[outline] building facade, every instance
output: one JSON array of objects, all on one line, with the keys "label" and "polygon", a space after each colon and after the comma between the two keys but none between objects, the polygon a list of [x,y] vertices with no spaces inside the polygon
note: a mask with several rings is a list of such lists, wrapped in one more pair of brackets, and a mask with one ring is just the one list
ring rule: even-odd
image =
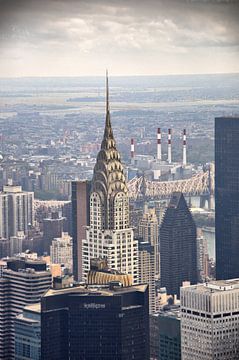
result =
[{"label": "building facade", "polygon": [[147,242],[139,242],[138,258],[139,264],[139,283],[142,284],[148,284],[149,288],[149,313],[151,314],[155,312],[156,312],[156,295],[155,272],[155,252],[154,254],[155,247],[149,243]]},{"label": "building facade", "polygon": [[154,314],[150,316],[150,356],[151,360],[181,360],[181,339],[180,316],[180,305],[175,305],[169,306],[169,305],[164,307],[161,311]]},{"label": "building facade", "polygon": [[27,306],[23,309],[23,312],[16,316],[14,324],[15,330],[15,360],[40,360],[41,356],[41,318],[40,303]]},{"label": "building facade", "polygon": [[72,226],[73,248],[73,273],[75,281],[81,281],[83,276],[82,271],[82,253],[83,239],[86,239],[86,226],[89,226],[90,222],[90,196],[91,182],[86,180],[87,181],[76,181],[72,182]]},{"label": "building facade", "polygon": [[50,254],[50,247],[52,242],[54,238],[60,238],[62,235],[64,222],[65,218],[61,217],[57,212],[51,214],[51,218],[49,218],[43,219],[43,249],[45,253]]},{"label": "building facade", "polygon": [[107,100],[105,129],[100,151],[97,156],[97,160],[94,169],[90,199],[90,224],[86,231],[86,238],[83,242],[83,279],[87,281],[87,274],[90,269],[90,258],[106,257],[110,269],[115,270],[132,275],[134,284],[138,283],[138,241],[134,239],[133,229],[129,226],[129,200],[127,187],[123,167],[113,134],[110,117],[108,94],[108,83],[107,86]]},{"label": "building facade", "polygon": [[72,237],[67,233],[63,232],[61,237],[59,238],[54,238],[50,247],[50,251],[51,263],[54,264],[61,264],[71,272],[72,272]]},{"label": "building facade", "polygon": [[7,186],[3,186],[3,192],[0,192],[0,237],[8,238],[12,236],[16,236],[18,231],[22,231],[26,234],[28,230],[29,225],[33,225],[34,219],[33,203],[34,199],[34,193],[22,191],[21,186],[5,185]]},{"label": "building facade", "polygon": [[173,193],[167,209],[164,216],[160,229],[160,249],[161,281],[161,286],[167,288],[167,294],[180,296],[180,288],[185,280],[193,284],[197,283],[197,239],[196,226],[186,202],[182,193]]},{"label": "building facade", "polygon": [[239,358],[239,339],[238,335],[239,327],[239,279],[234,280],[226,280],[214,281],[207,283],[181,288],[181,334],[182,360],[190,360],[194,359],[203,360],[210,360],[214,359],[223,360],[235,360]]},{"label": "building facade", "polygon": [[14,325],[15,317],[22,311],[25,306],[38,302],[43,294],[51,285],[51,274],[46,271],[46,263],[39,261],[11,259],[12,260],[7,261],[7,268],[3,270],[2,278],[0,280],[0,359],[5,359],[9,360],[14,359],[15,334]]},{"label": "building facade", "polygon": [[103,360],[107,359],[116,360],[149,360],[149,337],[148,292],[147,285],[139,285],[126,288],[118,287],[119,286],[101,289],[98,288],[88,289],[82,286],[66,288],[57,290],[51,289],[42,297],[41,304],[41,335],[42,347],[41,360],[57,360],[80,359]]},{"label": "building facade", "polygon": [[239,159],[239,147],[238,143],[239,129],[239,117],[235,118],[216,118],[215,121],[215,221],[216,243],[216,277],[218,280],[222,279],[239,278],[238,258],[239,248],[239,239],[238,235],[239,231]]},{"label": "building facade", "polygon": [[148,208],[148,206],[145,206],[144,213],[142,218],[139,224],[139,236],[144,242],[148,242],[149,243],[154,247],[155,267],[155,275],[158,279],[160,276],[160,266],[159,245],[159,229],[158,220],[156,215],[155,208]]}]

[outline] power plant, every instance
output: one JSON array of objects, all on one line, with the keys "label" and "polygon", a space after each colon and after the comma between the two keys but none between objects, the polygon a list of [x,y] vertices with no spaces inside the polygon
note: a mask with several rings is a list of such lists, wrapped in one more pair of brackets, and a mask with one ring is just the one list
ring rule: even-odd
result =
[{"label": "power plant", "polygon": [[145,177],[150,180],[170,181],[190,178],[193,174],[193,167],[191,164],[187,164],[187,150],[186,129],[183,129],[182,134],[182,162],[177,162],[173,161],[172,153],[173,133],[171,128],[168,129],[167,136],[167,159],[163,159],[162,149],[162,145],[163,135],[160,128],[158,127],[156,141],[157,139],[157,145],[156,156],[151,155],[137,154],[135,150],[135,139],[131,138],[131,158],[130,165],[128,168],[128,178],[129,180],[136,176],[144,174]]}]

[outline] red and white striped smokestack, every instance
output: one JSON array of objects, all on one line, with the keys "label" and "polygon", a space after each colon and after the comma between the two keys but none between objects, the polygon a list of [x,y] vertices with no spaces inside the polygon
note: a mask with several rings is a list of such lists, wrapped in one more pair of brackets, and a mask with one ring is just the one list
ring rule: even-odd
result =
[{"label": "red and white striped smokestack", "polygon": [[135,150],[134,145],[134,140],[135,139],[131,138],[131,162],[133,165],[134,161]]},{"label": "red and white striped smokestack", "polygon": [[183,166],[186,166],[187,162],[186,146],[186,129],[184,129],[183,132]]},{"label": "red and white striped smokestack", "polygon": [[161,130],[162,129],[158,128],[157,135],[157,159],[161,161],[162,157],[161,150]]},{"label": "red and white striped smokestack", "polygon": [[171,135],[171,129],[168,129],[168,163],[171,164],[172,160],[172,155],[171,142],[171,138],[172,140]]}]

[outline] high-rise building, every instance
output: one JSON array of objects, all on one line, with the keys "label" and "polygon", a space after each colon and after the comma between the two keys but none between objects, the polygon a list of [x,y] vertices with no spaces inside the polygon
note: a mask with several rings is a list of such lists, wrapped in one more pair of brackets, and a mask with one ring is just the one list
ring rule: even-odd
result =
[{"label": "high-rise building", "polygon": [[10,255],[10,240],[5,238],[0,238],[0,259],[1,259]]},{"label": "high-rise building", "polygon": [[239,118],[215,118],[215,220],[216,242],[216,279],[222,279],[239,278],[238,256],[239,252],[239,240],[238,236],[239,230],[239,170],[239,146],[238,142],[239,130]]},{"label": "high-rise building", "polygon": [[154,360],[181,360],[181,340],[180,317],[180,305],[167,305],[160,311],[150,316],[150,358]]},{"label": "high-rise building", "polygon": [[139,224],[139,237],[141,237],[143,241],[143,242],[147,242],[151,244],[154,248],[155,266],[155,275],[158,279],[160,275],[160,267],[159,246],[159,227],[157,218],[155,210],[155,208],[150,208],[149,209],[147,205],[145,205],[144,212],[143,216]]},{"label": "high-rise building", "polygon": [[239,279],[234,280],[227,280],[213,281],[208,283],[185,287],[181,288],[181,338],[182,360],[190,360],[194,359],[207,360],[211,360],[215,359],[222,360],[234,360],[239,359],[239,339],[238,335],[239,327]]},{"label": "high-rise building", "polygon": [[184,197],[182,193],[177,192],[173,193],[167,209],[164,216],[160,229],[160,254],[161,276],[161,286],[166,288],[168,294],[173,295],[177,294],[178,298],[180,294],[180,287],[184,281],[188,281],[192,284],[197,283],[197,239],[196,226]]},{"label": "high-rise building", "polygon": [[25,238],[24,232],[17,232],[16,236],[11,236],[10,239],[10,256],[14,256],[22,252],[23,250],[23,242]]},{"label": "high-rise building", "polygon": [[61,237],[63,231],[63,227],[64,219],[66,219],[60,216],[59,216],[58,212],[55,212],[51,214],[51,218],[49,218],[43,219],[43,244],[44,252],[48,254],[50,254],[50,246],[52,242],[53,239],[56,238]]},{"label": "high-rise building", "polygon": [[28,230],[29,225],[33,225],[34,217],[33,205],[34,197],[34,193],[22,191],[21,186],[5,185],[7,186],[3,186],[3,192],[0,192],[0,237],[8,238],[12,236],[16,236],[18,231],[22,231],[26,234]]},{"label": "high-rise building", "polygon": [[61,237],[59,238],[54,238],[50,247],[50,251],[51,263],[54,264],[58,264],[65,265],[63,266],[71,272],[72,272],[72,237],[67,233],[63,232]]},{"label": "high-rise building", "polygon": [[43,294],[51,285],[51,274],[46,269],[46,264],[41,261],[24,260],[16,259],[12,259],[7,262],[7,268],[3,270],[2,278],[0,280],[0,359],[5,359],[9,360],[14,359],[14,339],[15,335],[14,328],[14,322],[15,318],[23,309],[26,306],[40,301],[40,298]]},{"label": "high-rise building", "polygon": [[104,287],[103,289],[95,288],[92,289],[81,286],[65,288],[57,290],[51,289],[42,297],[41,304],[41,335],[42,347],[41,360],[47,360],[89,359],[94,360],[106,359],[115,360],[149,360],[149,326],[148,303],[148,289],[147,285],[140,285],[129,287],[122,287],[115,284],[108,288]]},{"label": "high-rise building", "polygon": [[40,360],[41,354],[41,317],[40,302],[35,304],[29,305],[24,308],[22,313],[16,316],[14,324],[15,324],[15,360]]},{"label": "high-rise building", "polygon": [[84,181],[72,181],[72,225],[73,249],[73,273],[75,281],[82,281],[82,253],[83,239],[86,239],[86,226],[89,226],[90,220],[90,196],[91,182],[86,180]]},{"label": "high-rise building", "polygon": [[90,269],[90,258],[106,257],[107,259],[109,268],[118,270],[123,273],[132,274],[134,284],[138,283],[138,241],[134,239],[133,229],[129,226],[129,199],[125,176],[119,153],[117,150],[110,119],[108,92],[108,78],[107,81],[107,92],[105,129],[100,151],[97,156],[97,161],[94,170],[90,200],[90,224],[86,231],[86,238],[83,242],[83,278],[87,281],[87,274]]},{"label": "high-rise building", "polygon": [[155,272],[155,252],[154,254],[155,247],[148,242],[139,242],[138,256],[139,266],[139,283],[142,284],[148,284],[149,288],[149,313],[151,314],[155,312],[156,310],[156,295]]}]

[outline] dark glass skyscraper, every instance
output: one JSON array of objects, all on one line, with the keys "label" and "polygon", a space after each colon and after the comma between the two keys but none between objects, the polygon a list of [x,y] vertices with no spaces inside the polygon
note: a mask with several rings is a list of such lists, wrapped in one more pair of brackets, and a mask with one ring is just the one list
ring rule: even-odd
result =
[{"label": "dark glass skyscraper", "polygon": [[149,328],[148,285],[138,285],[126,288],[118,287],[119,286],[95,290],[95,288],[91,290],[83,287],[73,287],[57,290],[51,289],[42,297],[41,304],[41,320],[42,360],[69,360],[67,359],[90,360],[149,360]]},{"label": "dark glass skyscraper", "polygon": [[215,207],[216,217],[215,221],[216,233],[216,277],[218,280],[222,279],[239,278],[239,188],[239,117],[235,118],[231,117],[227,118],[215,118]]},{"label": "dark glass skyscraper", "polygon": [[163,219],[160,230],[160,255],[161,277],[161,286],[167,288],[167,292],[172,295],[176,294],[179,298],[180,292],[180,287],[183,281],[189,281],[194,285],[197,281],[197,257],[196,226],[186,202],[182,193],[176,192],[172,194],[170,202]]}]

